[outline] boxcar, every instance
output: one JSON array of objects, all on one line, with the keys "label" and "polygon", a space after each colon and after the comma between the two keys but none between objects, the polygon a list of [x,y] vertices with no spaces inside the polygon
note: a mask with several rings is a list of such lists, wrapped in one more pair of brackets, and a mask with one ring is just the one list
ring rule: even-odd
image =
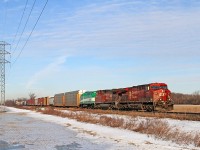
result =
[{"label": "boxcar", "polygon": [[41,106],[45,106],[46,105],[45,98],[43,97],[39,98],[38,99],[38,105]]},{"label": "boxcar", "polygon": [[26,101],[26,105],[31,106],[35,105],[35,100],[34,99],[30,99]]}]

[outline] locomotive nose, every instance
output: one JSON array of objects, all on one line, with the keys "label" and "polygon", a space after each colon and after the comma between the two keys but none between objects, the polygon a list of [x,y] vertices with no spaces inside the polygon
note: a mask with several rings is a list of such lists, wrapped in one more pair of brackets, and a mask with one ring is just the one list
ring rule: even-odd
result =
[{"label": "locomotive nose", "polygon": [[165,89],[161,89],[159,93],[160,100],[165,101],[167,101],[168,95],[168,91]]}]

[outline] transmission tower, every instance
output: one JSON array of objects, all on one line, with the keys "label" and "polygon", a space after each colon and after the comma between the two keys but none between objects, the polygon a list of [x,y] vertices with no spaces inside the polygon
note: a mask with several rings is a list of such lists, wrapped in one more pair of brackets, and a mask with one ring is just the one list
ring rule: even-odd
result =
[{"label": "transmission tower", "polygon": [[5,59],[5,55],[7,54],[11,54],[10,53],[6,51],[6,46],[9,45],[11,44],[9,44],[4,41],[0,41],[0,81],[1,93],[1,97],[0,104],[1,106],[5,105],[5,64],[7,63],[11,63]]}]

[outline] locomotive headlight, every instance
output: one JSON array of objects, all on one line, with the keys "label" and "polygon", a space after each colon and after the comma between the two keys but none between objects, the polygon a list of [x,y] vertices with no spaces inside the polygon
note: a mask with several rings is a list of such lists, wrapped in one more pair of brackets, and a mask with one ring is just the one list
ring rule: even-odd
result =
[{"label": "locomotive headlight", "polygon": [[165,96],[165,93],[159,93],[159,96]]}]

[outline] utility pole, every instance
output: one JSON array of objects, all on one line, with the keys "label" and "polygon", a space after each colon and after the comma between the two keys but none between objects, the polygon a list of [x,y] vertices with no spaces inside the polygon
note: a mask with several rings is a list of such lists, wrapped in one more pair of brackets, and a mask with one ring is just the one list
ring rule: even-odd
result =
[{"label": "utility pole", "polygon": [[10,63],[11,62],[7,61],[5,56],[7,55],[5,54],[10,54],[10,53],[6,51],[6,46],[9,45],[11,44],[9,44],[4,41],[0,41],[0,81],[1,93],[0,106],[1,104],[0,109],[0,111],[5,111],[5,108],[2,106],[5,106],[5,65],[6,63]]}]

